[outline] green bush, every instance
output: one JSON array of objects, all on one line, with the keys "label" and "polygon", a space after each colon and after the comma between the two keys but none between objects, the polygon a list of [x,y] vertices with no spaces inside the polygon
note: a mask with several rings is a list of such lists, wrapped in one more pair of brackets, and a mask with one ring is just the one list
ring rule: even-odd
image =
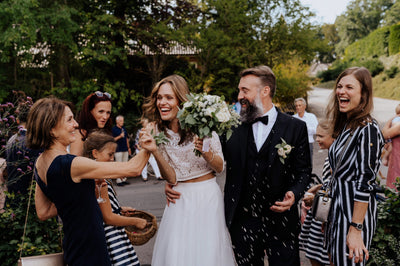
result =
[{"label": "green bush", "polygon": [[389,44],[389,55],[394,55],[400,52],[400,24],[398,24],[390,27]]},{"label": "green bush", "polygon": [[308,67],[299,60],[297,59],[293,59],[283,64],[276,65],[273,69],[276,77],[277,85],[276,94],[274,100],[279,106],[284,106],[288,104],[292,104],[294,100],[299,97],[307,98],[307,93],[311,86],[311,79],[307,76]]},{"label": "green bush", "polygon": [[367,68],[371,73],[372,77],[373,77],[379,74],[384,70],[384,66],[382,62],[378,59],[371,59],[367,60],[362,60],[356,65],[361,67],[362,66]]},{"label": "green bush", "polygon": [[391,31],[389,26],[383,27],[371,32],[368,36],[357,41],[348,46],[345,50],[344,59],[347,61],[354,60],[359,60],[359,59],[383,55],[388,56],[388,50],[389,36]]},{"label": "green bush", "polygon": [[[388,265],[397,265],[400,260],[400,252],[399,254],[400,246],[400,200],[399,193],[391,189],[385,189],[386,201],[378,203],[378,222],[376,232],[371,243],[370,254],[370,258],[367,264],[373,266]],[[397,177],[396,186],[400,190],[400,179]]]},{"label": "green bush", "polygon": [[387,76],[387,77],[391,79],[394,78],[399,71],[399,68],[397,66],[394,66],[390,67],[387,71],[386,69],[385,73]]},{"label": "green bush", "polygon": [[[9,205],[5,206],[5,211],[0,214],[0,257],[1,265],[16,265],[18,260],[21,248],[24,227],[27,209],[28,195],[20,194],[7,194],[7,196],[12,198],[13,202],[19,202],[18,207],[11,208]],[[60,239],[59,226],[55,218],[44,221],[40,221],[36,215],[33,190],[27,223],[26,232],[23,248],[22,256],[27,256],[40,255],[59,252],[61,251],[61,243]],[[35,184],[30,189],[34,190]]]},{"label": "green bush", "polygon": [[322,72],[318,72],[317,77],[323,80],[320,81],[322,82],[326,82],[334,80],[338,77],[340,73],[344,71],[345,69],[349,67],[349,62],[336,61],[328,70]]}]

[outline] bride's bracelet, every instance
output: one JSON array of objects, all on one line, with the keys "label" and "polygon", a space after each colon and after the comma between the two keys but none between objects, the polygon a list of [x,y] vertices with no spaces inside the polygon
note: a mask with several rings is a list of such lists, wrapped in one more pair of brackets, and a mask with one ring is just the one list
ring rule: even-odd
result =
[{"label": "bride's bracelet", "polygon": [[214,160],[215,154],[216,153],[212,152],[212,157],[210,161],[207,162],[210,163]]}]

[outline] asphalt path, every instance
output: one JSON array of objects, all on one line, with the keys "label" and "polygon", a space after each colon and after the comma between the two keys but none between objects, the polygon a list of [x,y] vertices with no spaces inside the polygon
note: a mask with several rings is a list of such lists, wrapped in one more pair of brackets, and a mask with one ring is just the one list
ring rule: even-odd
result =
[{"label": "asphalt path", "polygon": [[[122,206],[130,206],[140,210],[148,211],[156,216],[160,223],[165,206],[164,181],[158,181],[155,177],[150,175],[148,182],[143,182],[140,177],[132,177],[127,180],[131,183],[123,187],[115,186],[118,198]],[[319,120],[325,116],[325,109],[328,103],[332,90],[328,89],[314,88],[308,95],[309,106],[308,110],[316,115]],[[395,107],[400,101],[389,100],[378,98],[374,98],[374,109],[373,116],[382,127],[385,122],[395,115]],[[149,242],[141,246],[134,246],[142,266],[151,265],[151,260],[155,237],[153,237]],[[322,166],[327,155],[327,151],[319,149],[317,144],[314,143],[313,172],[320,176],[322,172]],[[224,172],[217,177],[217,181],[222,189],[225,181],[225,174]],[[301,265],[310,265],[309,260],[305,258],[303,253],[301,253]],[[381,167],[382,173],[385,175],[387,168]]]}]

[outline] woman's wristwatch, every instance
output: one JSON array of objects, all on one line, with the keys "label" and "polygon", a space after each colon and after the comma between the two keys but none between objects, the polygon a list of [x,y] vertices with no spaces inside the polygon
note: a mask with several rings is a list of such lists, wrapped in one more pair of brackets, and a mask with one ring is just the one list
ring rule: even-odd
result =
[{"label": "woman's wristwatch", "polygon": [[359,223],[357,223],[351,222],[350,225],[354,227],[359,231],[362,231],[363,229],[363,224]]}]

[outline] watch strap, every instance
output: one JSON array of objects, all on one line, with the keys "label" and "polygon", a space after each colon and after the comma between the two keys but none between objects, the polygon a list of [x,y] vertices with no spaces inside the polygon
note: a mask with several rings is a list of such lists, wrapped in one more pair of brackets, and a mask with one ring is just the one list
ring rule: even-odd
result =
[{"label": "watch strap", "polygon": [[357,229],[357,230],[362,231],[363,229],[363,224],[359,223],[356,223],[352,222],[349,224]]}]

